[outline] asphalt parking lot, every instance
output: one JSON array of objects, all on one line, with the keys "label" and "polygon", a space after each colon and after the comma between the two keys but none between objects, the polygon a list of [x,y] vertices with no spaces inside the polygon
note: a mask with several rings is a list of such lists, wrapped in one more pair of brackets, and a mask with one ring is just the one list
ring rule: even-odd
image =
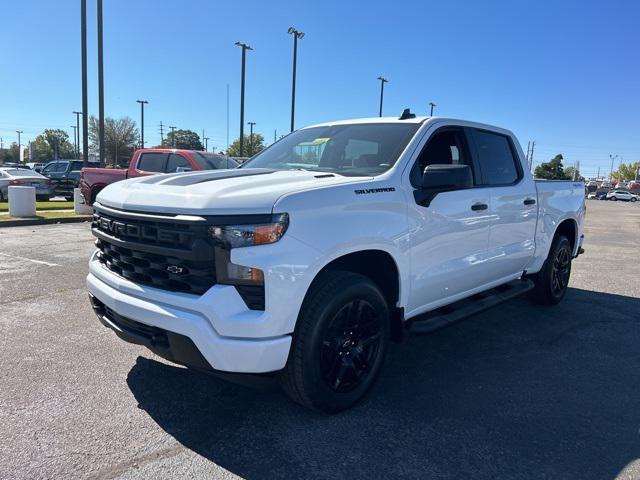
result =
[{"label": "asphalt parking lot", "polygon": [[637,269],[640,244],[640,205],[589,200],[584,256],[575,261],[570,289],[563,304],[552,308],[534,307],[523,297],[425,337],[411,337],[391,350],[381,378],[373,393],[354,410],[335,416],[316,415],[292,403],[276,390],[251,390],[169,364],[142,348],[124,343],[95,320],[84,287],[87,259],[93,247],[88,223],[0,229],[0,478],[337,478],[572,478],[579,479],[640,478],[640,276]]}]

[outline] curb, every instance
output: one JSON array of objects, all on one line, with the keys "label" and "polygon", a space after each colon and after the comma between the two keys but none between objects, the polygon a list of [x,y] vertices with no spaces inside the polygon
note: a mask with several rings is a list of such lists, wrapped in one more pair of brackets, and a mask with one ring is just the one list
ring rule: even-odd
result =
[{"label": "curb", "polygon": [[79,215],[81,216],[67,217],[35,219],[16,220],[0,221],[0,228],[22,226],[28,226],[69,223],[79,223],[93,220],[91,215]]}]

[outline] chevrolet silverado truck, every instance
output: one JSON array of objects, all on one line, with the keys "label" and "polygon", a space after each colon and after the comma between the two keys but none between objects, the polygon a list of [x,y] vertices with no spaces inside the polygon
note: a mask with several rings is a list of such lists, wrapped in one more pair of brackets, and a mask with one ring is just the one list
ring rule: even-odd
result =
[{"label": "chevrolet silverado truck", "polygon": [[581,182],[533,180],[516,137],[508,130],[468,121],[431,117],[417,117],[406,110],[400,117],[335,121],[297,130],[255,156],[239,169],[137,178],[108,186],[98,194],[92,228],[97,247],[90,259],[87,287],[97,319],[126,341],[142,345],[172,362],[217,374],[243,378],[259,376],[276,378],[290,397],[302,405],[325,412],[335,412],[354,406],[373,385],[382,367],[389,341],[400,342],[404,334],[426,333],[526,292],[538,303],[552,305],[561,302],[567,291],[573,258],[583,251],[584,186]]},{"label": "chevrolet silverado truck", "polygon": [[183,172],[216,169],[236,168],[239,164],[229,157],[223,155],[200,151],[162,148],[137,149],[133,154],[128,169],[97,168],[85,167],[80,172],[80,188],[86,204],[92,205],[97,195],[103,188],[112,183],[130,178],[165,173]]}]

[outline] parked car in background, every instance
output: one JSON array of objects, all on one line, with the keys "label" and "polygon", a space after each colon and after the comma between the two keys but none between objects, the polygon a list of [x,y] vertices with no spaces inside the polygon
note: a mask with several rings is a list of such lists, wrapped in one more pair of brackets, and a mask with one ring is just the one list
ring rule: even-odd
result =
[{"label": "parked car in background", "polygon": [[205,170],[224,169],[230,169],[237,168],[239,164],[231,158],[223,155],[201,151],[170,149],[139,149],[134,153],[127,169],[101,168],[83,168],[80,175],[80,187],[86,204],[92,205],[98,193],[109,184],[125,179],[163,173],[172,173]]},{"label": "parked car in background", "polygon": [[41,174],[52,180],[55,185],[55,195],[59,196],[63,196],[68,200],[73,200],[73,190],[78,186],[80,177],[80,171],[83,166],[83,160],[67,159],[62,159],[49,162],[43,167]]},{"label": "parked car in background", "polygon": [[624,190],[615,190],[607,193],[606,198],[609,200],[616,201],[618,200],[635,202],[640,198],[639,196],[631,193],[631,192]]},{"label": "parked car in background", "polygon": [[43,201],[49,200],[53,195],[55,186],[49,179],[38,173],[29,169],[15,168],[6,168],[0,167],[0,201],[6,201],[8,198],[8,186],[32,186],[36,188],[36,200]]},{"label": "parked car in background", "polygon": [[0,163],[0,168],[8,168],[27,169],[31,169],[26,165],[18,163]]},{"label": "parked car in background", "polygon": [[31,169],[39,173],[41,173],[42,168],[45,166],[45,163],[29,162],[25,164],[25,165]]}]

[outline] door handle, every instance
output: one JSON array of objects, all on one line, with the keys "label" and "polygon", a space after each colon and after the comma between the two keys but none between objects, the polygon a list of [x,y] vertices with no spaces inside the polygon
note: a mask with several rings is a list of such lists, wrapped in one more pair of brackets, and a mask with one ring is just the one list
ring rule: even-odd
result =
[{"label": "door handle", "polygon": [[476,211],[486,210],[488,209],[488,205],[483,203],[476,203],[471,206],[471,210]]},{"label": "door handle", "polygon": [[536,200],[532,198],[528,198],[523,201],[524,205],[534,205],[536,202]]}]

